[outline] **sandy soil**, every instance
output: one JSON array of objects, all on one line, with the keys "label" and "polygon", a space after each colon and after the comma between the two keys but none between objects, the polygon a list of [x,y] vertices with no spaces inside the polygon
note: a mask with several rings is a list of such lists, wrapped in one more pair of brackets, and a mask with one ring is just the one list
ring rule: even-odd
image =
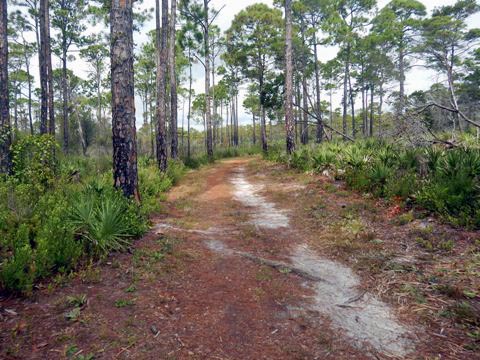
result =
[{"label": "sandy soil", "polygon": [[[434,315],[460,300],[446,294],[428,292],[426,277],[436,271],[438,266],[457,260],[474,241],[476,234],[454,230],[440,225],[435,227],[455,238],[459,245],[448,253],[426,252],[410,234],[424,223],[399,225],[392,222],[391,207],[346,191],[341,184],[319,177],[296,173],[256,158],[244,158],[225,161],[191,172],[168,195],[164,213],[153,218],[152,230],[143,238],[135,242],[130,253],[112,255],[106,262],[89,266],[70,276],[60,276],[38,290],[28,299],[10,298],[0,299],[0,358],[11,359],[371,359],[471,359],[480,358],[468,342],[471,324]],[[86,294],[87,301],[73,318],[71,297]],[[478,284],[462,277],[456,280],[470,289]],[[472,306],[477,306],[478,299],[470,299]],[[415,286],[413,290],[405,290],[405,285]]]}]

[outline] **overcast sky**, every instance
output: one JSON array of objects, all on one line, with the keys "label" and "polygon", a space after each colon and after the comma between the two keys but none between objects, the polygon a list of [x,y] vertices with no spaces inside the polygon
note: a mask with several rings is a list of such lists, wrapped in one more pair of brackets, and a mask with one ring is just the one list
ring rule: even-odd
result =
[{"label": "overcast sky", "polygon": [[[224,31],[229,27],[235,15],[243,9],[252,4],[261,2],[272,6],[274,0],[213,0],[210,5],[216,9],[224,8],[214,23]],[[443,80],[443,77],[439,74],[421,67],[415,67],[407,74],[406,85],[406,89],[407,93],[417,90],[428,89],[431,84]],[[204,92],[204,72],[202,66],[194,65],[194,89],[197,94]],[[146,41],[146,34],[151,30],[155,28],[155,20],[153,18],[144,25],[141,32],[134,35],[137,50],[142,43]],[[87,63],[78,58],[70,64],[70,68],[78,75],[85,78],[87,75],[89,67]],[[335,47],[319,47],[319,57],[320,61],[326,61],[335,57],[337,50]],[[445,5],[454,4],[455,0],[425,0],[422,2],[426,5],[429,12],[435,7]],[[137,125],[142,124],[142,105],[138,97],[136,103]],[[240,123],[246,123],[251,121],[250,116],[245,113],[243,106],[239,110]],[[474,26],[480,24],[480,14],[477,14],[469,19],[469,25]],[[339,107],[341,101],[340,90],[334,95],[333,108]],[[151,8],[154,4],[154,0],[144,0],[143,8]],[[182,105],[182,100],[180,97],[179,106],[179,119],[180,125],[183,116]],[[389,0],[378,0],[378,7],[380,8],[387,4]],[[88,33],[100,31],[100,26],[88,28]],[[59,60],[54,56],[53,61],[55,66],[60,66]],[[239,102],[243,104],[243,95],[244,91],[241,91]],[[38,73],[38,68],[34,65]],[[38,81],[38,76],[35,75]],[[218,81],[219,77],[215,80]]]}]

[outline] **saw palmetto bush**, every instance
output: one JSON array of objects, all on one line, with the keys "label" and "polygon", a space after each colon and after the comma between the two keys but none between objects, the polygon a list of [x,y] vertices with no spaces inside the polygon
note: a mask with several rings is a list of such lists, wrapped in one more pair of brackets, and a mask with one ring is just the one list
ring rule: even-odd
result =
[{"label": "saw palmetto bush", "polygon": [[423,187],[418,194],[418,203],[428,209],[437,212],[452,222],[459,225],[467,225],[475,227],[480,227],[480,151],[477,149],[455,149],[447,152],[436,161],[432,173],[427,179]]},{"label": "saw palmetto bush", "polygon": [[80,237],[85,243],[87,250],[91,253],[102,256],[112,251],[121,251],[126,249],[130,244],[131,237],[141,234],[146,228],[145,220],[139,214],[139,210],[131,200],[126,199],[118,192],[96,181],[88,186],[80,193],[73,198],[69,219],[76,235]]},{"label": "saw palmetto bush", "polygon": [[267,159],[287,163],[292,167],[304,171],[315,171],[321,173],[326,169],[330,169],[351,188],[359,191],[371,193],[377,197],[408,199],[410,204],[420,206],[437,214],[449,222],[458,225],[480,228],[480,149],[473,147],[461,147],[450,149],[432,146],[426,147],[410,147],[373,139],[367,139],[349,143],[343,142],[333,142],[312,146],[300,147],[292,156],[288,157],[282,147],[271,146]]}]

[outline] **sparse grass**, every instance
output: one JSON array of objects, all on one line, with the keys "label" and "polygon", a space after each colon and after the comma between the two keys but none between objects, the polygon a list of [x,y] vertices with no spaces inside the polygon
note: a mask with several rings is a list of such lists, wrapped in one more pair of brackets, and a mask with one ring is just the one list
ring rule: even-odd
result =
[{"label": "sparse grass", "polygon": [[413,211],[409,211],[409,212],[402,214],[401,215],[397,217],[396,222],[398,225],[402,226],[412,222],[416,219],[415,218]]},{"label": "sparse grass", "polygon": [[87,295],[85,294],[77,294],[79,295],[75,295],[67,296],[66,300],[69,305],[75,307],[81,307],[87,303]]},{"label": "sparse grass", "polygon": [[137,289],[135,285],[136,284],[133,284],[131,285],[127,288],[125,290],[126,293],[132,293],[137,291]]},{"label": "sparse grass", "polygon": [[130,307],[135,305],[135,300],[133,299],[119,299],[115,301],[115,307],[120,308]]},{"label": "sparse grass", "polygon": [[402,292],[408,293],[416,302],[422,304],[426,302],[425,296],[424,295],[420,289],[416,286],[411,284],[406,284],[402,286]]},{"label": "sparse grass", "polygon": [[263,266],[257,271],[256,276],[255,275],[257,281],[262,281],[260,282],[267,281],[271,281],[273,277],[272,272],[272,271],[269,267]]},{"label": "sparse grass", "polygon": [[78,307],[76,307],[71,310],[65,313],[65,318],[70,321],[74,322],[78,320],[81,314],[81,309]]}]

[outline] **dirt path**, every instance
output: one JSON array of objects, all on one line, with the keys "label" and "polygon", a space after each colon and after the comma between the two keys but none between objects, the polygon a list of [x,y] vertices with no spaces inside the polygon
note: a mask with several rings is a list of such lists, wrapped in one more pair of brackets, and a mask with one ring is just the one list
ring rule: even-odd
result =
[{"label": "dirt path", "polygon": [[[429,322],[419,322],[418,313],[412,304],[397,296],[393,275],[374,271],[370,264],[379,262],[376,258],[357,267],[361,254],[381,254],[400,245],[387,240],[401,236],[404,230],[385,224],[387,220],[378,218],[369,222],[376,213],[373,202],[352,194],[343,193],[337,188],[325,191],[330,185],[302,175],[293,174],[255,158],[224,161],[191,173],[169,193],[164,215],[156,217],[153,230],[136,244],[131,254],[113,255],[105,266],[92,265],[69,279],[59,276],[51,287],[40,289],[30,300],[4,299],[0,303],[0,359],[88,359],[91,355],[96,359],[307,359],[432,358],[440,354],[445,358],[464,358],[465,352],[455,341],[446,341],[445,323],[441,331]],[[384,262],[402,258],[397,249],[384,258]],[[348,214],[360,212],[362,216],[354,217]],[[83,293],[87,302],[78,300]],[[439,337],[428,335],[437,332]]]}]

